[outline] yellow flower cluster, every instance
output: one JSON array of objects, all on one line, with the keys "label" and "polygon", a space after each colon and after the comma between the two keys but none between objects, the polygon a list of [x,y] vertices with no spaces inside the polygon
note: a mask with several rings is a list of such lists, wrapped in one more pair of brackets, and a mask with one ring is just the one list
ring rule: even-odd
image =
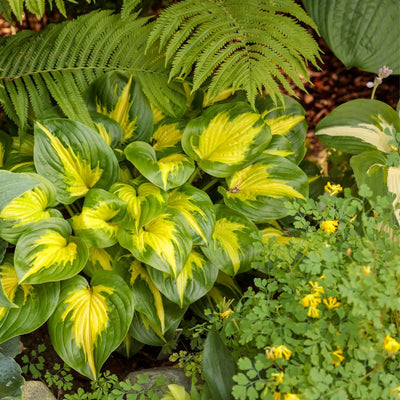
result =
[{"label": "yellow flower cluster", "polygon": [[336,351],[332,352],[332,354],[333,358],[332,363],[334,366],[338,366],[344,359],[343,352],[341,349],[337,349]]},{"label": "yellow flower cluster", "polygon": [[389,353],[395,353],[400,351],[400,343],[393,338],[391,336],[387,335],[384,340],[384,342],[383,349],[387,351]]},{"label": "yellow flower cluster", "polygon": [[233,310],[229,308],[229,309],[221,313],[220,312],[220,316],[224,319],[229,317],[233,312]]},{"label": "yellow flower cluster", "polygon": [[329,310],[339,307],[341,303],[337,301],[337,299],[330,296],[326,299],[321,300],[321,296],[324,292],[323,287],[317,282],[308,281],[312,288],[311,293],[302,298],[302,305],[309,308],[307,315],[313,318],[318,318],[320,315],[320,311],[318,307],[321,302],[322,301]]},{"label": "yellow flower cluster", "polygon": [[329,182],[325,185],[324,190],[327,192],[332,196],[344,190],[340,184],[331,184],[331,182]]},{"label": "yellow flower cluster", "polygon": [[[288,393],[284,395],[283,400],[301,400],[299,396],[295,394],[291,393]],[[282,399],[281,394],[280,392],[275,392],[274,395],[274,400],[280,400]]]},{"label": "yellow flower cluster", "polygon": [[399,386],[397,387],[396,387],[390,390],[389,394],[391,395],[396,393],[394,392],[397,392],[397,397],[399,397],[400,399],[400,386]]},{"label": "yellow flower cluster", "polygon": [[329,235],[337,230],[338,225],[338,221],[336,220],[325,220],[327,221],[323,221],[320,227],[323,230]]},{"label": "yellow flower cluster", "polygon": [[269,359],[274,360],[280,358],[284,358],[287,360],[289,360],[291,356],[292,352],[285,346],[283,345],[279,345],[281,346],[273,347],[267,347],[265,348],[266,358]]}]

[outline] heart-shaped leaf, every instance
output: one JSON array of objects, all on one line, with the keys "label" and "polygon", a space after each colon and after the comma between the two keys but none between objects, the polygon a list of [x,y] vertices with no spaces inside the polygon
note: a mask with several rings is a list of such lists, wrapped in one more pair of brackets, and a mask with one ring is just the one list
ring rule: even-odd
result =
[{"label": "heart-shaped leaf", "polygon": [[186,125],[187,121],[182,120],[178,121],[169,119],[163,119],[155,128],[154,132],[151,138],[151,144],[156,153],[157,158],[160,159],[169,155],[182,152],[181,141],[184,129]]},{"label": "heart-shaped leaf", "polygon": [[87,126],[75,121],[64,119],[54,119],[41,122],[36,122],[34,130],[35,135],[34,156],[35,166],[39,173],[54,182],[57,192],[57,200],[64,204],[70,204],[80,197],[85,196],[92,187],[107,189],[119,178],[119,169],[118,162],[112,150],[100,135]]},{"label": "heart-shaped leaf", "polygon": [[22,233],[28,229],[33,224],[41,220],[48,218],[61,216],[60,212],[54,209],[48,208],[56,205],[56,194],[54,186],[47,180],[39,175],[35,174],[15,173],[3,170],[0,170],[0,186],[2,190],[0,194],[0,236],[5,240],[13,244],[15,244]]},{"label": "heart-shaped leaf", "polygon": [[227,178],[227,189],[220,187],[219,191],[223,195],[225,203],[229,207],[242,213],[255,222],[264,222],[270,220],[282,218],[287,215],[287,211],[283,204],[285,200],[295,198],[304,199],[308,194],[308,179],[304,172],[296,165],[288,160],[282,157],[271,155],[262,155],[256,159],[254,163],[247,166],[241,170],[235,172],[232,177]]},{"label": "heart-shaped leaf", "polygon": [[114,195],[102,189],[91,189],[85,198],[81,214],[72,217],[72,226],[76,235],[80,237],[86,242],[89,247],[96,247],[103,248],[113,246],[117,241],[117,233],[119,229],[119,221],[123,220],[126,212],[126,204]]},{"label": "heart-shaped leaf", "polygon": [[192,239],[194,245],[206,245],[209,243],[215,224],[215,212],[213,204],[207,193],[188,184],[184,184],[184,185],[170,192],[168,198],[168,206],[177,210],[180,211],[188,223]]},{"label": "heart-shaped leaf", "polygon": [[35,284],[58,281],[71,278],[80,272],[84,267],[88,258],[88,249],[84,242],[79,238],[71,236],[72,231],[69,223],[65,220],[61,218],[51,218],[36,223],[26,232],[21,236],[16,245],[14,258],[15,268],[18,277],[19,283]]},{"label": "heart-shaped leaf", "polygon": [[199,164],[200,168],[209,174],[216,177],[227,177],[242,166],[250,161],[266,148],[271,139],[270,129],[259,114],[254,112],[248,104],[239,102],[211,106],[199,117],[189,122],[186,127],[182,139],[182,145],[185,152]]},{"label": "heart-shaped leaf", "polygon": [[239,273],[248,271],[261,248],[261,241],[257,227],[246,217],[241,213],[234,211],[223,205],[216,205],[216,223],[211,242],[207,247],[201,247],[204,254],[221,270],[230,276],[234,276]]},{"label": "heart-shaped leaf", "polygon": [[132,319],[134,308],[131,292],[129,287],[121,277],[112,272],[104,271],[94,274],[90,285],[81,275],[62,282],[60,297],[57,307],[48,324],[52,344],[59,355],[65,362],[82,374],[95,380],[104,362],[123,340],[127,332]]},{"label": "heart-shaped leaf", "polygon": [[159,159],[158,160],[154,149],[148,144],[144,142],[134,142],[126,147],[125,152],[127,158],[140,172],[144,176],[155,185],[165,190],[168,190],[180,186],[186,182],[194,171],[195,167],[193,161],[185,155],[180,153],[172,154]]}]

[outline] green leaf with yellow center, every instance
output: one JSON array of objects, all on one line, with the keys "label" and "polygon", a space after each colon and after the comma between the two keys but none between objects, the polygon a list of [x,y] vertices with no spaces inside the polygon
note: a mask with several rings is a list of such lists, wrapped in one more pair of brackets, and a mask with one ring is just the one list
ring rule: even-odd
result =
[{"label": "green leaf with yellow center", "polygon": [[[268,153],[285,157],[288,155],[281,153],[286,151],[290,148],[293,154],[289,159],[297,164],[302,161],[306,152],[305,141],[307,129],[307,125],[305,119],[305,111],[301,105],[295,100],[288,96],[282,94],[282,99],[275,100],[268,96],[259,96],[256,101],[256,109],[263,117],[265,122],[270,128],[273,139],[266,149]],[[271,146],[275,152],[268,151]],[[283,152],[277,154],[279,149]],[[284,139],[277,141],[277,138]],[[286,143],[287,140],[290,144]]]},{"label": "green leaf with yellow center", "polygon": [[104,362],[123,340],[126,335],[133,316],[134,308],[131,292],[127,283],[118,275],[109,271],[102,271],[95,274],[92,279],[90,285],[81,275],[62,282],[60,297],[57,307],[48,324],[51,341],[56,351],[65,362],[80,373],[94,380],[97,379],[98,374]]},{"label": "green leaf with yellow center", "polygon": [[261,247],[261,239],[257,227],[246,217],[240,213],[232,210],[223,205],[216,205],[216,222],[211,243],[207,246],[201,248],[204,254],[221,270],[230,276],[234,276],[239,273],[248,271],[259,252]]},{"label": "green leaf with yellow center", "polygon": [[81,123],[64,119],[53,119],[35,123],[35,134],[34,157],[35,167],[41,175],[45,176],[53,182],[57,192],[57,200],[64,204],[70,204],[80,197],[85,196],[92,187],[107,189],[119,178],[119,166],[113,151],[99,134]]},{"label": "green leaf with yellow center", "polygon": [[287,200],[296,198],[304,200],[308,195],[308,179],[305,173],[296,165],[285,158],[272,155],[262,155],[256,159],[254,163],[247,166],[241,170],[235,172],[232,177],[227,178],[227,189],[220,187],[219,190],[223,196],[226,205],[232,209],[242,213],[255,222],[264,222],[270,220],[282,218],[287,215],[287,211],[283,204]]},{"label": "green leaf with yellow center", "polygon": [[114,271],[114,263],[118,258],[127,253],[128,252],[118,244],[114,245],[114,246],[106,248],[100,248],[90,247],[89,250],[88,260],[83,271],[87,276],[91,277],[97,272],[105,270],[106,271]]},{"label": "green leaf with yellow center", "polygon": [[162,214],[145,225],[136,233],[125,229],[121,229],[118,234],[118,240],[120,244],[131,252],[137,259],[150,266],[164,272],[177,276],[183,268],[192,247],[192,243],[189,230],[183,217],[179,212],[172,208],[167,210],[167,213]]},{"label": "green leaf with yellow center", "polygon": [[123,220],[126,212],[126,204],[114,195],[102,189],[91,189],[85,199],[81,214],[73,216],[71,220],[72,226],[75,234],[83,239],[89,247],[105,248],[114,245],[117,241],[117,235],[119,228],[119,221]]},{"label": "green leaf with yellow center", "polygon": [[139,171],[143,175],[151,182],[162,189],[167,190],[180,186],[188,180],[195,168],[193,161],[183,154],[178,153],[169,155],[159,159],[157,159],[155,150],[148,144],[144,142],[133,142],[126,147],[125,152],[127,158]]},{"label": "green leaf with yellow center", "polygon": [[115,148],[119,147],[122,143],[124,138],[122,128],[118,122],[111,118],[103,114],[96,112],[91,112],[90,114],[94,123],[96,129],[99,134],[104,140],[111,148]]},{"label": "green leaf with yellow center", "polygon": [[182,146],[186,154],[197,162],[201,169],[214,177],[227,177],[242,166],[250,161],[266,148],[271,139],[270,129],[258,113],[255,113],[249,105],[241,102],[211,106],[199,117],[190,121],[185,128],[182,140]]},{"label": "green leaf with yellow center", "polygon": [[168,206],[177,210],[180,211],[188,223],[192,239],[194,245],[207,245],[211,238],[215,223],[215,213],[213,204],[207,193],[188,184],[184,184],[184,185],[170,192],[168,198]]},{"label": "green leaf with yellow center", "polygon": [[48,283],[33,286],[28,284],[19,285],[17,275],[14,267],[12,264],[12,257],[7,257],[0,266],[0,283],[1,289],[9,301],[13,304],[9,307],[0,307],[0,344],[13,337],[31,332],[35,330],[45,323],[53,312],[57,303],[60,290],[60,286],[59,282]]},{"label": "green leaf with yellow center", "polygon": [[203,255],[199,249],[192,249],[192,250],[184,267],[180,273],[176,278],[152,268],[147,269],[152,280],[164,296],[178,305],[182,308],[188,306],[202,297],[212,288],[216,280],[218,273],[218,268],[214,265]]},{"label": "green leaf with yellow center", "polygon": [[132,76],[126,73],[114,71],[103,75],[91,85],[87,91],[86,96],[89,110],[98,112],[105,115],[119,123],[123,131],[123,141],[128,142],[134,140],[141,140],[148,141],[151,135],[153,128],[153,115],[150,105],[139,84],[133,80]]},{"label": "green leaf with yellow center", "polygon": [[61,218],[51,218],[39,222],[35,224],[26,232],[21,236],[17,243],[15,250],[15,268],[20,283],[36,284],[56,281],[68,279],[78,274],[84,267],[88,258],[88,249],[84,242],[79,238],[72,236],[72,230],[70,224],[65,220]]},{"label": "green leaf with yellow center", "polygon": [[0,186],[3,190],[0,194],[0,237],[9,242],[15,244],[20,236],[24,232],[33,224],[44,219],[61,216],[59,211],[49,208],[56,205],[56,194],[54,186],[46,179],[37,174],[17,173],[0,170]]},{"label": "green leaf with yellow center", "polygon": [[110,192],[117,196],[121,200],[125,202],[127,207],[127,218],[121,222],[121,226],[123,226],[138,233],[139,229],[152,220],[165,212],[167,205],[167,193],[151,183],[134,180],[128,184],[122,183],[116,183],[110,188]]},{"label": "green leaf with yellow center", "polygon": [[183,134],[184,129],[187,122],[185,121],[179,121],[164,119],[161,123],[156,126],[153,134],[150,140],[150,142],[157,155],[157,158],[162,158],[171,154],[182,152],[181,141]]},{"label": "green leaf with yellow center", "polygon": [[388,105],[378,100],[366,99],[356,99],[343,104],[338,107],[317,125],[315,133],[321,141],[337,149],[347,153],[358,154],[365,151],[376,150],[389,154],[392,150],[389,142],[395,139],[390,135],[386,134],[384,130],[395,131],[400,131],[400,119],[397,113]]}]

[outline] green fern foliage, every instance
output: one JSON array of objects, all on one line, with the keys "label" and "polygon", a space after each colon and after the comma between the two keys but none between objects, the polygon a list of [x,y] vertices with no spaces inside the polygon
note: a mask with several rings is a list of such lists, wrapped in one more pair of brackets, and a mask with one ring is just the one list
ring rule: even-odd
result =
[{"label": "green fern foliage", "polygon": [[294,0],[187,0],[173,5],[164,11],[157,21],[148,41],[149,46],[159,41],[159,48],[166,51],[166,62],[172,65],[170,77],[186,77],[193,72],[193,91],[197,90],[208,78],[212,77],[208,95],[212,97],[230,86],[235,90],[241,88],[247,92],[247,97],[254,106],[255,95],[265,88],[274,99],[279,96],[279,82],[289,93],[294,94],[288,80],[293,81],[298,87],[305,89],[299,76],[308,77],[306,63],[310,62],[315,65],[319,55],[319,49],[313,38],[300,23],[305,23],[316,29],[314,22]]},{"label": "green fern foliage", "polygon": [[145,42],[150,32],[151,27],[145,18],[137,19],[137,14],[128,16],[123,19],[118,15],[113,15],[108,11],[94,11],[75,20],[49,26],[39,33],[22,31],[11,37],[4,39],[0,48],[0,101],[7,115],[18,125],[20,132],[24,132],[30,120],[40,117],[55,101],[68,118],[93,126],[88,110],[83,99],[83,93],[92,82],[106,71],[115,70],[131,73],[154,105],[170,115],[176,115],[183,106],[184,97],[181,84],[168,83],[168,72],[164,67],[164,60],[154,49],[145,56],[144,52]]}]

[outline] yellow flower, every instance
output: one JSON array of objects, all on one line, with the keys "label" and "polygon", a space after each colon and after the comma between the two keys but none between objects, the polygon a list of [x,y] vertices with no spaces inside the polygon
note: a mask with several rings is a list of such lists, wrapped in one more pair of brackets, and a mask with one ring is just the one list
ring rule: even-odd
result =
[{"label": "yellow flower", "polygon": [[322,286],[320,286],[319,282],[315,281],[315,282],[310,281],[308,282],[312,287],[312,291],[317,293],[319,294],[323,294],[324,292],[324,290]]},{"label": "yellow flower", "polygon": [[331,182],[329,182],[325,185],[324,190],[327,192],[332,196],[335,194],[339,193],[344,190],[343,189],[341,185],[339,183],[338,185],[334,184],[332,186]]},{"label": "yellow flower", "polygon": [[282,372],[278,373],[272,373],[271,376],[275,378],[275,385],[277,386],[283,381],[284,373]]},{"label": "yellow flower", "polygon": [[329,235],[337,230],[338,225],[338,221],[336,220],[326,220],[328,221],[323,221],[320,227],[321,227],[322,230],[326,231],[328,235]]},{"label": "yellow flower", "polygon": [[274,392],[274,396],[273,400],[281,400],[281,393],[279,392]]},{"label": "yellow flower", "polygon": [[330,295],[328,299],[324,299],[323,302],[329,310],[332,310],[334,308],[339,307],[341,303],[337,301],[337,299],[332,297]]},{"label": "yellow flower", "polygon": [[343,352],[341,349],[339,349],[333,352],[332,353],[333,358],[332,363],[334,366],[338,366],[344,359]]},{"label": "yellow flower", "polygon": [[321,299],[319,297],[319,293],[312,293],[314,294],[309,294],[302,298],[302,305],[305,307],[310,307],[308,306],[316,307],[321,303]]},{"label": "yellow flower", "polygon": [[314,318],[318,318],[320,315],[320,310],[318,308],[311,306],[310,306],[308,311],[307,316]]},{"label": "yellow flower", "polygon": [[391,395],[396,393],[394,392],[397,392],[397,396],[400,397],[400,386],[396,387],[390,390],[389,394]]},{"label": "yellow flower", "polygon": [[366,276],[370,275],[371,269],[371,267],[369,266],[364,266],[363,269],[364,275]]},{"label": "yellow flower", "polygon": [[383,348],[384,349],[390,353],[395,353],[399,351],[400,351],[400,343],[398,342],[393,338],[388,335],[385,338]]},{"label": "yellow flower", "polygon": [[291,356],[292,352],[285,346],[281,345],[277,347],[269,347],[265,348],[266,358],[274,360],[278,358],[284,358],[287,360],[289,360]]},{"label": "yellow flower", "polygon": [[220,313],[220,316],[223,318],[228,318],[233,312],[233,310],[229,308],[229,309],[224,312]]},{"label": "yellow flower", "polygon": [[284,400],[300,400],[300,397],[298,395],[291,393],[289,393],[284,395]]}]

